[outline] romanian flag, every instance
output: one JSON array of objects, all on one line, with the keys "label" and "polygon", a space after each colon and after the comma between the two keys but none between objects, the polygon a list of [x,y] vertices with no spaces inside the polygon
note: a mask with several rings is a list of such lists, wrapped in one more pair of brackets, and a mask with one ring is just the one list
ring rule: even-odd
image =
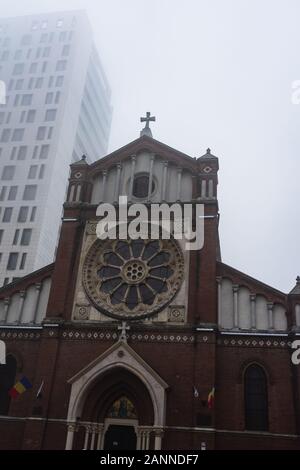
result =
[{"label": "romanian flag", "polygon": [[16,383],[9,391],[9,395],[13,398],[17,398],[18,396],[22,394],[27,390],[33,387],[32,386],[32,385],[28,379],[24,376],[23,376],[21,380]]},{"label": "romanian flag", "polygon": [[215,389],[215,388],[214,386],[208,395],[208,399],[207,401],[209,410],[210,409],[212,409],[214,405]]}]

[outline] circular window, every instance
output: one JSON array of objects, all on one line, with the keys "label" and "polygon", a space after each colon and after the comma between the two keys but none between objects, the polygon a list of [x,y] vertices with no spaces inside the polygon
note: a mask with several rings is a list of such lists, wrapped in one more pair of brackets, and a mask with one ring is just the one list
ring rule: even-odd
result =
[{"label": "circular window", "polygon": [[[133,188],[132,192],[134,197],[139,198],[146,198],[148,197],[149,187],[149,175],[145,174],[143,174],[135,177],[133,183]],[[153,179],[152,178],[151,189],[151,193],[152,195],[155,189],[155,183]]]},{"label": "circular window", "polygon": [[175,239],[167,240],[101,240],[97,239],[91,247],[85,259],[83,270],[83,283],[87,294],[95,307],[104,313],[115,318],[131,319],[142,318],[159,312],[172,300],[180,287],[184,274],[184,264],[181,250]]}]

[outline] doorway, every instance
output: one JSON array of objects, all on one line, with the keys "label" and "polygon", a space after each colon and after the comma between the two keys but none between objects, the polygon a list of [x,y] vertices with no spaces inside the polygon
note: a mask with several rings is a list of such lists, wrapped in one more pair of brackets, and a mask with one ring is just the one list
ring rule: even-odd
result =
[{"label": "doorway", "polygon": [[104,444],[104,450],[136,450],[137,437],[136,436],[135,430],[133,426],[119,425],[114,425],[110,424],[106,432]]}]

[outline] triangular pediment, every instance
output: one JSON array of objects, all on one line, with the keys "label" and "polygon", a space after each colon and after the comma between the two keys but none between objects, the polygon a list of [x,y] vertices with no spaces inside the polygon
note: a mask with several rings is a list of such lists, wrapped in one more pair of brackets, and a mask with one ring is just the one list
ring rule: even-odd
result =
[{"label": "triangular pediment", "polygon": [[89,172],[93,175],[127,159],[131,155],[136,155],[143,151],[147,151],[156,155],[167,161],[187,169],[193,172],[197,172],[197,160],[148,136],[144,135],[121,148],[102,158],[90,165]]}]

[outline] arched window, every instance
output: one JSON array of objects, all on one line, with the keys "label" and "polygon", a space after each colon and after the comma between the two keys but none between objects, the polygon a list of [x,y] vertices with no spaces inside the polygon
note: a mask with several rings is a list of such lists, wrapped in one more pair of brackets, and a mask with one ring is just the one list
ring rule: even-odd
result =
[{"label": "arched window", "polygon": [[244,378],[245,396],[245,425],[247,430],[268,431],[268,400],[267,379],[263,368],[255,364],[252,364],[246,369]]},{"label": "arched window", "polygon": [[9,390],[14,386],[15,380],[17,365],[16,359],[12,356],[8,355],[6,359],[6,364],[0,365],[0,415],[7,415],[9,410],[10,400]]}]

